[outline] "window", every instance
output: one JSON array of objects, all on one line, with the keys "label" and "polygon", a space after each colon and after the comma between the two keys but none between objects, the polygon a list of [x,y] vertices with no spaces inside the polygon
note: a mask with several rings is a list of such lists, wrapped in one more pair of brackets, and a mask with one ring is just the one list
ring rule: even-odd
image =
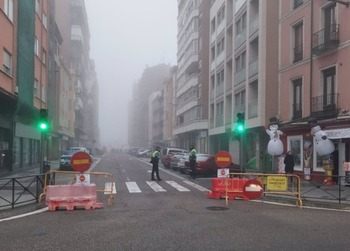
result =
[{"label": "window", "polygon": [[301,5],[303,4],[303,0],[294,0],[293,8],[295,9]]},{"label": "window", "polygon": [[35,37],[34,50],[35,55],[39,56],[39,42],[37,38],[38,37]]},{"label": "window", "polygon": [[43,13],[42,20],[43,25],[45,28],[46,30],[47,28],[47,17],[45,13]]},{"label": "window", "polygon": [[33,94],[34,98],[37,97],[37,89],[39,85],[38,81],[36,78],[34,81],[34,85]]},{"label": "window", "polygon": [[294,169],[296,171],[302,171],[303,169],[303,164],[301,160],[303,160],[303,156],[302,147],[303,140],[302,136],[289,136],[287,139],[287,146],[289,151],[290,149],[292,156],[293,154],[295,164]]},{"label": "window", "polygon": [[223,38],[218,42],[217,47],[217,54],[220,55],[224,50],[224,43],[225,39]]},{"label": "window", "polygon": [[237,19],[236,26],[236,35],[240,34],[246,29],[247,25],[247,15],[245,12],[238,21]]},{"label": "window", "polygon": [[302,60],[303,58],[303,23],[301,22],[299,23],[293,27],[294,29],[294,58],[293,63],[298,62]]},{"label": "window", "polygon": [[333,4],[324,9],[324,29],[325,27],[324,34],[324,42],[326,45],[326,43],[335,39],[336,39],[337,33],[337,26],[336,19],[335,4]]},{"label": "window", "polygon": [[235,95],[235,107],[237,108],[241,108],[243,107],[244,109],[245,103],[245,90],[240,92],[236,94]]},{"label": "window", "polygon": [[46,64],[46,52],[43,48],[42,50],[42,63],[45,64]]},{"label": "window", "polygon": [[13,21],[13,0],[5,0],[4,3],[4,11],[7,17],[12,21]]},{"label": "window", "polygon": [[40,12],[40,0],[35,0],[35,10],[38,15]]},{"label": "window", "polygon": [[225,6],[223,6],[219,11],[217,15],[218,22],[218,26],[222,23],[225,17]]},{"label": "window", "polygon": [[335,108],[334,105],[336,104],[335,86],[335,81],[336,71],[335,67],[333,67],[323,71],[323,105],[324,109],[330,109]]},{"label": "window", "polygon": [[246,53],[245,51],[239,55],[235,60],[235,72],[238,72],[246,68]]},{"label": "window", "polygon": [[211,22],[211,32],[214,33],[216,28],[216,24],[215,19],[214,17],[213,20]]},{"label": "window", "polygon": [[8,51],[4,50],[3,53],[3,70],[6,74],[11,75],[12,71],[12,57],[10,53]]},{"label": "window", "polygon": [[300,78],[293,81],[293,119],[301,118],[302,116],[302,78]]}]

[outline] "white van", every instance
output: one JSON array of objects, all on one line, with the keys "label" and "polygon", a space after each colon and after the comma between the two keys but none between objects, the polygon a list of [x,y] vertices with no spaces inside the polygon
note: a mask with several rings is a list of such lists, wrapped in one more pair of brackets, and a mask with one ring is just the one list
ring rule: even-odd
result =
[{"label": "white van", "polygon": [[188,150],[177,148],[171,148],[167,147],[162,149],[161,150],[161,161],[166,168],[170,168],[171,156],[174,153],[187,153],[188,155],[189,151]]}]

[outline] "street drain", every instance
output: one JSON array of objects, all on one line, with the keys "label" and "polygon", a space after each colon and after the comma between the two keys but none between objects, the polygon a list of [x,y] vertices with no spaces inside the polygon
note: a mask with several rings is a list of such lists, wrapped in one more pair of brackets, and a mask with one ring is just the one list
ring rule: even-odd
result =
[{"label": "street drain", "polygon": [[228,209],[227,207],[214,206],[211,206],[210,207],[206,207],[208,210],[217,211],[229,210]]}]

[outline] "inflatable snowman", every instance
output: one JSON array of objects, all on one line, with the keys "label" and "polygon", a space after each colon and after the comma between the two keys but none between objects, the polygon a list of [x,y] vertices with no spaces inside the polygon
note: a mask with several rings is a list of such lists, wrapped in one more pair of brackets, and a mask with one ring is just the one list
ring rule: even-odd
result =
[{"label": "inflatable snowman", "polygon": [[333,142],[329,139],[328,138],[326,134],[321,130],[320,125],[319,127],[318,125],[311,128],[311,133],[315,139],[315,149],[318,155],[323,156],[323,155],[327,155],[333,152],[335,149]]},{"label": "inflatable snowman", "polygon": [[280,139],[280,135],[283,135],[283,132],[279,130],[278,129],[278,125],[276,124],[271,124],[269,127],[269,129],[266,129],[266,133],[270,136],[270,140],[268,144],[268,153],[271,155],[278,155],[282,154],[284,150],[282,141]]}]

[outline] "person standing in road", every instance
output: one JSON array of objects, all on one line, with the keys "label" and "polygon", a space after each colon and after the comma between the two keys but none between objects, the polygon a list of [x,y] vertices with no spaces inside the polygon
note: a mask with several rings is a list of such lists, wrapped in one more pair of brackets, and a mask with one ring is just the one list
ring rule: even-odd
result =
[{"label": "person standing in road", "polygon": [[156,174],[158,182],[159,181],[161,181],[161,179],[159,175],[159,167],[160,151],[160,147],[156,147],[155,151],[152,154],[151,162],[152,164],[152,169],[151,180],[153,181],[155,180],[154,175],[155,172]]},{"label": "person standing in road", "polygon": [[194,179],[196,178],[196,152],[195,147],[191,145],[189,149],[190,149],[189,158],[190,165],[191,171],[191,178]]}]

